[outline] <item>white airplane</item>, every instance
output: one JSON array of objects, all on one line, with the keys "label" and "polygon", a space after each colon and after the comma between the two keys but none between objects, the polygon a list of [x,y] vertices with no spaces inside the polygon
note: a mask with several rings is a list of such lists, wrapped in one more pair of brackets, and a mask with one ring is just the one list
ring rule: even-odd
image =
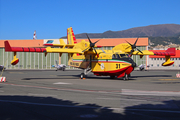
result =
[{"label": "white airplane", "polygon": [[2,65],[0,65],[0,70],[1,72],[4,68],[5,71],[6,68]]},{"label": "white airplane", "polygon": [[57,59],[56,61],[55,59],[56,65],[53,65],[51,66],[57,68],[56,71],[59,70],[65,71],[66,66],[67,65],[63,64],[58,65]]}]

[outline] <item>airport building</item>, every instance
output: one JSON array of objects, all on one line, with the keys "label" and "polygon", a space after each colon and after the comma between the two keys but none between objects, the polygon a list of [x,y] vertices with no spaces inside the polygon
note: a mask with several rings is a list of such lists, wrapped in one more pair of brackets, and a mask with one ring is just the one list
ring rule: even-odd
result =
[{"label": "airport building", "polygon": [[[6,68],[7,69],[55,69],[51,66],[55,64],[55,60],[56,60],[60,63],[58,64],[68,64],[68,57],[67,53],[63,53],[61,57],[60,56],[58,53],[48,53],[46,57],[44,53],[26,52],[17,52],[17,58],[19,58],[19,62],[17,65],[13,66],[11,65],[11,61],[13,58],[13,52],[5,52],[4,45],[4,41],[7,41],[5,40],[0,40],[0,65],[4,65]],[[60,44],[59,41],[59,39],[39,39],[33,40],[35,39],[31,40],[8,40],[11,46],[14,47],[44,47],[43,44],[44,44],[49,40],[53,41],[53,44]],[[96,44],[98,46],[102,46],[102,48],[95,48],[98,49],[111,50],[113,47],[119,44],[124,43],[127,41],[132,44],[134,44],[134,43],[137,38],[103,38]],[[136,63],[137,65],[144,64],[147,66],[147,65],[152,64],[154,64],[150,66],[150,70],[151,69],[156,66],[155,65],[153,62],[154,58],[149,58],[149,56],[143,56],[142,60],[141,58],[140,60],[140,56],[136,55],[132,55],[133,59]],[[139,38],[137,44],[136,44],[138,49],[143,50],[148,50],[148,38],[146,37],[142,37],[144,38]],[[81,40],[85,40],[88,41],[87,37],[86,39],[76,39],[78,44]],[[92,43],[100,39],[91,39]],[[67,39],[63,39],[65,43],[67,43]]]}]

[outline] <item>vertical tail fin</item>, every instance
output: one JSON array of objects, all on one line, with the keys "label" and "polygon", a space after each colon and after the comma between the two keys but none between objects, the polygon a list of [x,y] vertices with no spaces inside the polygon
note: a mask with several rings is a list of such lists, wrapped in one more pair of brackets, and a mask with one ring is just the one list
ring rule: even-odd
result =
[{"label": "vertical tail fin", "polygon": [[74,33],[72,27],[71,27],[67,29],[67,36],[68,44],[72,44],[72,45],[77,43]]},{"label": "vertical tail fin", "polygon": [[58,64],[57,60],[55,60],[56,64],[57,67],[58,65]]},{"label": "vertical tail fin", "polygon": [[59,41],[61,45],[65,45],[65,43],[63,39],[59,39]]}]

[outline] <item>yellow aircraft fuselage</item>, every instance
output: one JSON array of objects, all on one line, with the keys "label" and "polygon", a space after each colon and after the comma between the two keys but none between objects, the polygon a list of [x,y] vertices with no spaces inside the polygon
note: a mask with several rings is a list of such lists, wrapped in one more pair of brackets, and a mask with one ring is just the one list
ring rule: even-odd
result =
[{"label": "yellow aircraft fuselage", "polygon": [[71,58],[69,55],[69,58],[68,65],[71,66],[78,68],[85,69],[87,69],[87,67],[90,67],[92,72],[96,75],[100,76],[101,75],[114,76],[121,77],[125,75],[121,73],[124,73],[129,74],[133,71],[135,66],[136,66],[136,63],[130,58],[128,54],[122,53],[112,53],[112,50],[104,50],[105,53],[98,52],[103,50],[97,50],[98,53],[100,53],[99,56],[95,55],[83,55],[73,54]]}]

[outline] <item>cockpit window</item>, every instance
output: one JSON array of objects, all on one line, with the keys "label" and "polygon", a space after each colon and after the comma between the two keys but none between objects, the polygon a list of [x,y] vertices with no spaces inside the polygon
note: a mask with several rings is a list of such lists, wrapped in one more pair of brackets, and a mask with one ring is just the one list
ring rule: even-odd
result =
[{"label": "cockpit window", "polygon": [[113,53],[112,58],[126,58],[130,55],[126,54],[114,54]]},{"label": "cockpit window", "polygon": [[116,58],[116,55],[114,54],[113,53],[112,58]]},{"label": "cockpit window", "polygon": [[127,57],[127,55],[125,54],[120,54],[121,57]]},{"label": "cockpit window", "polygon": [[116,57],[119,58],[120,58],[119,54],[116,54]]}]

